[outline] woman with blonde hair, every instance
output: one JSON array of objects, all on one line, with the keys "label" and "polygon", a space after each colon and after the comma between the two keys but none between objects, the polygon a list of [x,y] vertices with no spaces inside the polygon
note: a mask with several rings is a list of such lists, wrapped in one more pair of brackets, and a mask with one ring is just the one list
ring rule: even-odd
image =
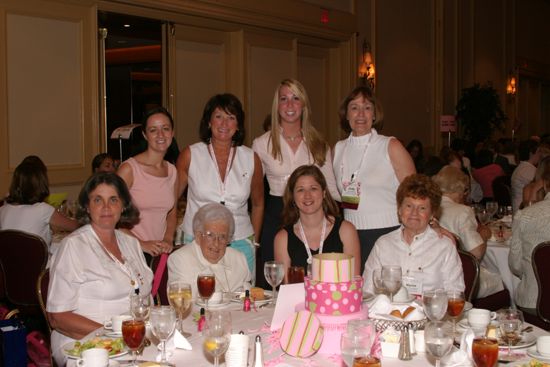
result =
[{"label": "woman with blonde hair", "polygon": [[260,157],[270,190],[266,203],[261,238],[261,245],[262,261],[268,261],[273,260],[273,239],[280,227],[281,219],[280,214],[283,208],[282,196],[288,179],[294,170],[301,165],[309,165],[313,164],[319,167],[327,182],[328,190],[334,199],[340,200],[332,168],[332,161],[329,147],[312,124],[312,116],[310,104],[306,91],[301,83],[293,79],[284,79],[277,87],[273,98],[270,130],[254,140],[253,149]]},{"label": "woman with blonde hair", "polygon": [[[439,221],[440,225],[456,235],[458,238],[461,249],[472,254],[481,262],[486,251],[487,247],[487,241],[491,236],[491,231],[487,226],[477,223],[474,211],[471,207],[464,205],[464,202],[469,190],[469,177],[458,168],[447,164],[440,172],[431,179],[441,188],[443,194],[441,204],[441,213]],[[480,283],[477,295],[478,299],[503,290],[503,285],[501,277],[497,274],[491,272],[484,267],[480,265]]]}]

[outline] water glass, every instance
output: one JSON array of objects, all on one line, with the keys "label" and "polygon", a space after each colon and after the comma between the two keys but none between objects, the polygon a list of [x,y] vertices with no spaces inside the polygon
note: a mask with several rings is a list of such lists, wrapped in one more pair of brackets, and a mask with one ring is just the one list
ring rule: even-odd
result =
[{"label": "water glass", "polygon": [[226,311],[214,311],[207,314],[206,319],[205,327],[203,331],[204,340],[203,344],[204,348],[214,359],[214,363],[215,367],[219,367],[219,356],[225,353],[229,346],[231,338],[231,331],[232,325],[230,312]]},{"label": "water glass", "polygon": [[141,320],[145,322],[149,321],[149,317],[151,305],[151,297],[152,296],[148,295],[135,294],[130,297],[130,311],[135,320]]},{"label": "water glass", "polygon": [[524,320],[522,311],[515,309],[508,308],[510,309],[503,309],[498,311],[497,316],[499,324],[501,339],[508,344],[508,360],[512,360],[511,347],[516,344],[521,340],[521,330]]},{"label": "water glass", "polygon": [[430,321],[440,321],[445,315],[447,311],[448,303],[448,299],[446,291],[442,289],[436,289],[438,290],[425,291],[422,295],[422,299],[424,312]]},{"label": "water glass", "polygon": [[391,302],[393,302],[393,297],[396,292],[401,288],[402,278],[402,270],[401,266],[393,265],[386,266],[382,266],[381,275],[382,281],[386,290],[390,293]]},{"label": "water glass", "polygon": [[342,358],[347,367],[353,367],[353,362],[355,357],[367,356],[371,354],[370,353],[373,341],[373,335],[362,335],[354,333],[350,333],[346,332],[341,335],[341,350]]},{"label": "water glass", "polygon": [[160,340],[162,346],[161,359],[161,364],[164,366],[170,366],[174,367],[174,365],[168,362],[166,358],[166,342],[168,339],[174,332],[176,326],[177,318],[176,311],[170,306],[156,306],[151,308],[150,315],[150,322],[154,336]]},{"label": "water glass", "polygon": [[273,307],[276,303],[276,288],[282,281],[284,277],[284,267],[283,263],[278,262],[274,261],[269,261],[264,264],[264,275],[267,281],[272,287],[273,291],[272,302]]},{"label": "water glass", "polygon": [[424,332],[426,346],[426,350],[436,359],[436,367],[440,367],[440,359],[444,356],[452,349],[454,332],[450,323],[442,321],[432,321],[427,323]]}]

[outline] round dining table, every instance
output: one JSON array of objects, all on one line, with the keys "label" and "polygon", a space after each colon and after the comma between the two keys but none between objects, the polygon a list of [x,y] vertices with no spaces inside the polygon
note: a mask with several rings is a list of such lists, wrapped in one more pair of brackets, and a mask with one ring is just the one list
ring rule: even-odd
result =
[{"label": "round dining table", "polygon": [[[254,358],[254,341],[256,335],[261,335],[262,341],[264,366],[268,367],[303,366],[324,367],[345,366],[339,355],[316,354],[309,358],[305,359],[296,358],[284,353],[279,344],[278,331],[271,332],[269,327],[275,309],[266,307],[256,307],[248,312],[243,312],[241,304],[231,303],[222,309],[231,311],[233,333],[243,332],[249,336],[249,366],[253,366]],[[208,356],[203,349],[203,336],[197,330],[197,324],[191,314],[196,314],[199,310],[198,306],[194,305],[192,312],[183,322],[184,331],[193,334],[187,339],[193,350],[174,349],[173,345],[168,351],[168,361],[177,366],[213,366],[213,359]],[[382,357],[381,362],[383,367],[394,367],[403,366],[414,367],[435,366],[435,361],[427,353],[417,353],[410,361],[403,361],[396,358]],[[153,343],[144,350],[137,360],[146,361],[156,361],[160,353],[155,342],[155,338],[148,332],[149,337]],[[124,355],[115,359],[116,363],[111,363],[109,367],[126,366],[130,359],[130,355]],[[541,329],[533,326],[530,337],[532,339],[548,333]],[[521,363],[527,363],[530,359],[525,353],[526,349],[516,349],[516,353],[524,354]],[[82,339],[86,340],[96,335],[103,335],[107,331],[99,329]],[[508,364],[499,364],[499,366],[515,367],[521,365],[520,361]],[[76,367],[75,359],[70,359],[67,364],[68,367]],[[225,366],[224,358],[221,358],[221,365]],[[506,349],[501,349],[500,353],[506,353]]]}]

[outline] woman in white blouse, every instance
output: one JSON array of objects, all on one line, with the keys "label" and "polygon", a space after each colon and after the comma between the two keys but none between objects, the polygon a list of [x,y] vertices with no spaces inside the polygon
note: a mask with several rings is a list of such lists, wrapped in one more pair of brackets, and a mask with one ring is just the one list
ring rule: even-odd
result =
[{"label": "woman in white blouse", "polygon": [[129,296],[137,291],[141,294],[150,294],[153,275],[146,263],[138,239],[114,228],[119,224],[131,224],[138,218],[139,213],[132,204],[130,194],[123,180],[114,173],[98,173],[89,178],[79,195],[79,211],[77,215],[81,221],[88,223],[65,238],[55,256],[50,272],[50,279],[47,304],[48,318],[53,329],[51,337],[51,347],[53,355],[58,365],[65,365],[65,358],[62,348],[66,343],[80,339],[102,326],[104,322],[113,316],[128,312],[129,308]]},{"label": "woman in white blouse", "polygon": [[311,108],[307,94],[302,84],[295,79],[284,79],[277,87],[273,98],[270,130],[253,141],[253,149],[261,159],[264,171],[268,181],[270,191],[265,206],[265,211],[261,237],[261,252],[263,261],[269,261],[274,259],[273,239],[281,226],[281,213],[283,209],[283,202],[282,198],[287,181],[294,170],[299,166],[313,164],[319,167],[327,182],[329,192],[335,200],[341,200],[336,186],[329,147],[312,124]]}]

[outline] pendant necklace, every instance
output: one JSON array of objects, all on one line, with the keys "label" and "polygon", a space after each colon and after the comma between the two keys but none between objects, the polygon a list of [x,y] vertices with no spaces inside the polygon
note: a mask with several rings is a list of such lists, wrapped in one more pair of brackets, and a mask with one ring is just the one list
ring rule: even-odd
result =
[{"label": "pendant necklace", "polygon": [[[312,253],[308,243],[308,241],[303,228],[301,221],[299,219],[298,224],[300,232],[308,257],[307,262],[308,264],[312,264]],[[317,253],[321,254],[323,250],[323,248],[325,236],[327,224],[327,221],[325,216],[323,216],[323,222],[320,241],[319,246],[319,252]]]}]

